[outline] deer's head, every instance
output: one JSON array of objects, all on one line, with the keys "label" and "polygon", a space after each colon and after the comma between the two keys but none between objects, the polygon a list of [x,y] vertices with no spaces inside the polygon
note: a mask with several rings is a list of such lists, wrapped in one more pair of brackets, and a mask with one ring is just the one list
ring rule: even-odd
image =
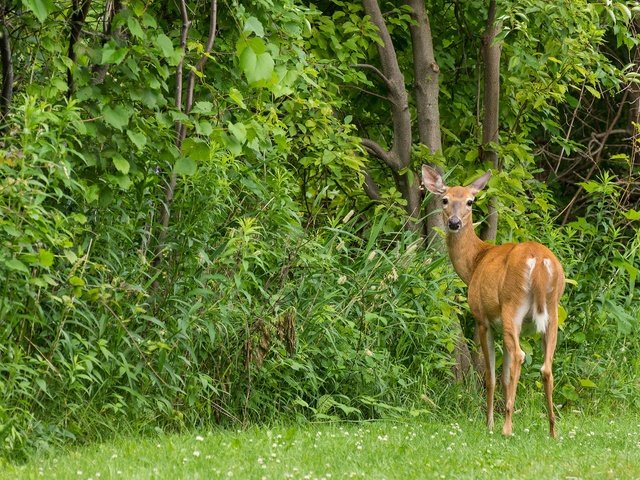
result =
[{"label": "deer's head", "polygon": [[422,177],[424,186],[431,192],[435,194],[439,197],[442,210],[443,218],[449,234],[454,234],[460,231],[467,225],[472,225],[472,205],[478,192],[482,190],[486,185],[491,175],[490,170],[466,187],[460,186],[450,187],[444,184],[442,177],[437,171],[426,165],[422,165]]}]

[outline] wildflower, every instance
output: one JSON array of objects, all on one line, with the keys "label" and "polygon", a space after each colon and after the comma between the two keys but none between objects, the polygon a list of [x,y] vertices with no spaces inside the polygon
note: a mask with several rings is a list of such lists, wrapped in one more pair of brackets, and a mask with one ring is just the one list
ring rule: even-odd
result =
[{"label": "wildflower", "polygon": [[195,437],[196,441],[200,441],[200,442],[204,441],[204,437],[203,437],[199,435]]}]

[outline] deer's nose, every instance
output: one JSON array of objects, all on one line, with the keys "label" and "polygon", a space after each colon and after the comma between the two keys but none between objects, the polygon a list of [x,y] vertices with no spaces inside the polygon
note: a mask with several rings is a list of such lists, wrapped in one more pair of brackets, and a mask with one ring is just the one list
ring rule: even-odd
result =
[{"label": "deer's nose", "polygon": [[459,217],[455,216],[449,218],[448,222],[448,226],[449,230],[453,231],[457,231],[461,228],[462,224],[462,223]]}]

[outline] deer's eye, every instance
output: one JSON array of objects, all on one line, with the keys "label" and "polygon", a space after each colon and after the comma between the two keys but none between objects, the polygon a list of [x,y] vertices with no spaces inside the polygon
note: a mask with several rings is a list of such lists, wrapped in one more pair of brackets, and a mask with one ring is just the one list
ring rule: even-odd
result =
[{"label": "deer's eye", "polygon": [[446,205],[444,206],[448,205],[448,201],[449,202],[447,198],[443,198],[442,201],[442,205]]},{"label": "deer's eye", "polygon": [[474,199],[470,199],[468,200],[467,200],[466,204],[468,204],[466,205],[470,207],[472,206],[474,201],[472,200]]}]

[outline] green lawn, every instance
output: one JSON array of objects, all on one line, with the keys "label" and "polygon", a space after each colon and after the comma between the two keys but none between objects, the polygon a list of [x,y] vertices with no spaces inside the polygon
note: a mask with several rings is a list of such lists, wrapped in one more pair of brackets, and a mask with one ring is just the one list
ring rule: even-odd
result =
[{"label": "green lawn", "polygon": [[117,439],[113,442],[65,451],[53,456],[32,459],[27,465],[1,467],[0,478],[105,479],[154,479],[230,478],[239,479],[330,479],[514,478],[563,479],[640,478],[640,415],[628,413],[623,417],[603,416],[586,417],[576,414],[564,414],[559,420],[559,439],[548,439],[545,418],[541,415],[516,415],[515,420],[515,436],[510,438],[487,432],[478,416],[453,422],[430,423],[425,421],[311,424],[300,426],[279,426],[271,428],[253,428],[242,431],[217,430],[183,435]]}]

